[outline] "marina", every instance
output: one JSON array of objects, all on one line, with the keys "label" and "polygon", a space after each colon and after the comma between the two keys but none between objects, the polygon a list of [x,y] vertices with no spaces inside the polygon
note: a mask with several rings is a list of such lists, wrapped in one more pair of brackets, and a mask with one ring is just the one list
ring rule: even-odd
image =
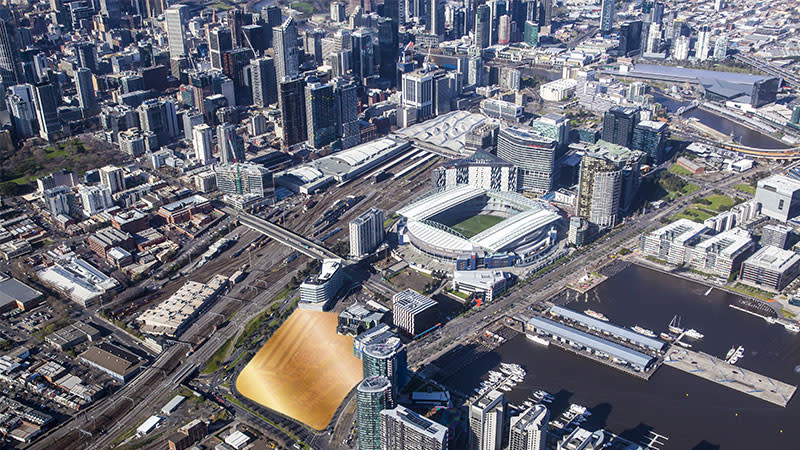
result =
[{"label": "marina", "polygon": [[745,353],[742,346],[730,357],[732,362],[725,361],[705,353],[672,347],[667,353],[664,360],[664,364],[752,396],[785,408],[794,394],[796,387],[746,369],[734,365],[736,356]]}]

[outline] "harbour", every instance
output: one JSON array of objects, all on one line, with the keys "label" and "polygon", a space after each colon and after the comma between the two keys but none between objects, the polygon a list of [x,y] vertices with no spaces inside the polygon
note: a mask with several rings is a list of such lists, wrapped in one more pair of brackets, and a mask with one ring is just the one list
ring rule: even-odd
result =
[{"label": "harbour", "polygon": [[[497,370],[501,361],[518,364],[526,369],[528,375],[509,392],[504,393],[512,404],[522,404],[538,389],[553,393],[552,414],[561,414],[573,403],[585,405],[591,414],[583,426],[591,429],[604,428],[634,442],[648,442],[653,432],[669,437],[667,448],[706,450],[750,448],[793,448],[800,437],[800,431],[793,425],[800,420],[799,403],[790,396],[791,388],[778,390],[790,400],[782,407],[779,400],[767,401],[732,387],[730,383],[717,383],[669,364],[663,364],[647,381],[586,357],[586,352],[562,351],[563,346],[539,343],[526,333],[519,333],[521,327],[516,324],[516,335],[507,334],[508,340],[493,350],[476,355],[463,365],[449,367],[438,376],[447,385],[469,393],[489,370]],[[620,327],[638,326],[657,332],[665,331],[675,314],[681,315],[686,326],[701,331],[705,336],[699,340],[685,340],[693,346],[692,353],[724,356],[732,346],[746,348],[733,370],[746,370],[747,377],[768,377],[790,386],[800,383],[800,336],[769,324],[764,319],[732,309],[729,304],[744,305],[740,296],[704,285],[637,266],[623,268],[613,267],[601,272],[609,278],[586,295],[561,295],[555,302],[580,312],[590,309],[603,314]],[[744,427],[753,431],[744,437],[729,430]],[[459,356],[471,356],[471,351],[462,349]],[[686,350],[676,345],[674,352]]]}]

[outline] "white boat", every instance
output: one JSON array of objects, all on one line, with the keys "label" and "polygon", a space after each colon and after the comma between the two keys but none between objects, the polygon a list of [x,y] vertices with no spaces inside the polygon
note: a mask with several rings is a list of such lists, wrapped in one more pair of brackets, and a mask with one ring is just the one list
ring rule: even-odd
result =
[{"label": "white boat", "polygon": [[727,353],[725,359],[725,360],[729,360],[733,355],[736,351],[736,349],[735,347],[731,347]]},{"label": "white boat", "polygon": [[675,315],[671,321],[668,327],[669,331],[676,334],[681,334],[684,330],[684,329],[680,327],[680,317],[679,315]]},{"label": "white boat", "polygon": [[743,346],[739,346],[733,356],[728,359],[728,363],[734,365],[732,364],[736,364],[741,357],[743,357],[744,353],[744,348]]},{"label": "white boat", "polygon": [[784,326],[786,330],[792,332],[796,333],[800,332],[800,326],[799,326],[795,323],[785,323]]},{"label": "white boat", "polygon": [[663,332],[659,334],[660,338],[666,341],[670,342],[674,341],[675,337],[675,336],[669,333],[665,333]]},{"label": "white boat", "polygon": [[589,309],[588,309],[583,312],[588,316],[599,320],[608,322],[610,320],[605,315],[599,312]]},{"label": "white boat", "polygon": [[680,341],[676,341],[675,343],[685,348],[691,348],[692,346],[693,345]]},{"label": "white boat", "polygon": [[705,336],[704,335],[698,331],[694,329],[689,329],[685,331],[686,338],[687,337],[693,339],[701,339]]},{"label": "white boat", "polygon": [[638,326],[631,327],[631,331],[632,330],[637,333],[645,336],[654,338],[658,336],[651,330],[642,327],[637,325]]}]

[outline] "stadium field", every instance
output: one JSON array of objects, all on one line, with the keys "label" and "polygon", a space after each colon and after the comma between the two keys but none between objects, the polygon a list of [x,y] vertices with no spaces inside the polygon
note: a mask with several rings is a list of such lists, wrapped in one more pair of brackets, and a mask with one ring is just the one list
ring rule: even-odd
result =
[{"label": "stadium field", "polygon": [[469,218],[451,227],[468,238],[470,238],[506,219],[501,217],[486,215],[478,215]]}]

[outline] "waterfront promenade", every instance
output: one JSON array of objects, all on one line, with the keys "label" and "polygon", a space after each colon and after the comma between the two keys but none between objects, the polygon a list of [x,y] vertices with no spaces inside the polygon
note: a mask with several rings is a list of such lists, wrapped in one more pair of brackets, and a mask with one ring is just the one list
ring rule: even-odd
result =
[{"label": "waterfront promenade", "polygon": [[664,359],[664,364],[719,384],[739,391],[768,402],[784,407],[788,404],[797,387],[731,364],[723,360],[702,352],[696,352],[678,347],[671,347]]}]

